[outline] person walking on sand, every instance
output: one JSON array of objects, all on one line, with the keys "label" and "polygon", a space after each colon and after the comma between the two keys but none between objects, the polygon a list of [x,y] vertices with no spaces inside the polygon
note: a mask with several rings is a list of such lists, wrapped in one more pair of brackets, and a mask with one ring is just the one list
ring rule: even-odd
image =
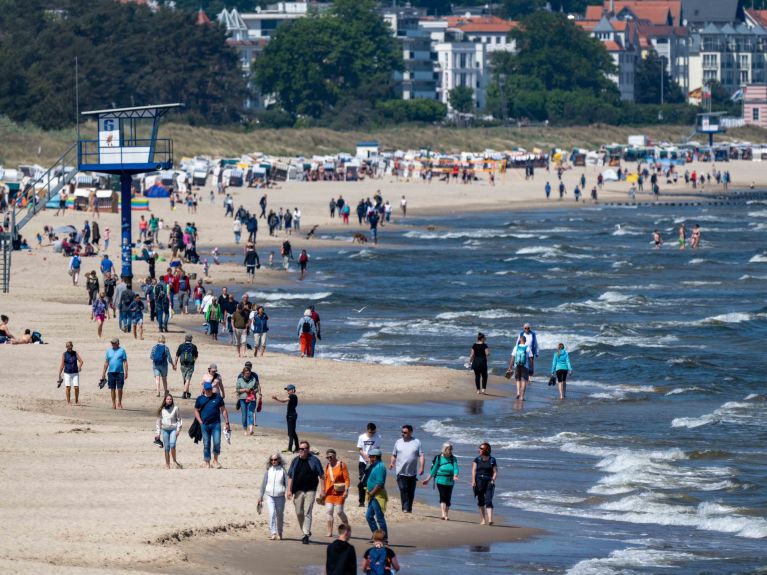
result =
[{"label": "person walking on sand", "polygon": [[92,305],[100,289],[100,284],[95,270],[93,270],[86,274],[86,287],[88,294],[88,305]]},{"label": "person walking on sand", "polygon": [[348,519],[344,510],[344,506],[349,493],[350,483],[350,477],[348,468],[344,462],[338,459],[336,450],[331,448],[326,451],[327,464],[325,468],[325,504],[327,519],[327,536],[332,538],[333,534],[334,513],[338,515],[340,522],[344,524],[348,524]]},{"label": "person walking on sand", "polygon": [[253,435],[256,424],[256,414],[258,405],[262,400],[262,395],[258,375],[252,371],[252,363],[249,361],[245,363],[242,371],[238,376],[236,384],[236,391],[239,407],[242,417],[242,426],[244,435]]},{"label": "person walking on sand", "polygon": [[326,558],[325,575],[357,575],[357,565],[356,552],[354,546],[348,542],[351,537],[352,529],[348,524],[342,523],[338,525],[338,538],[329,544],[326,551]]},{"label": "person walking on sand", "polygon": [[479,455],[473,460],[472,467],[472,487],[474,495],[477,499],[481,519],[480,524],[485,525],[493,525],[493,498],[497,476],[497,463],[494,457],[491,456],[491,445],[486,442],[479,445]]},{"label": "person walking on sand", "polygon": [[370,461],[370,467],[368,471],[366,484],[367,496],[367,509],[365,517],[371,532],[374,533],[380,529],[383,531],[383,539],[385,542],[388,538],[388,529],[385,518],[386,507],[388,502],[388,495],[385,487],[387,471],[385,466],[382,461],[382,454],[381,450],[377,448],[372,448],[368,454]]},{"label": "person walking on sand", "polygon": [[198,397],[195,403],[195,417],[200,426],[203,440],[203,446],[204,468],[211,468],[211,451],[213,456],[213,468],[221,469],[222,467],[218,460],[221,447],[221,418],[224,418],[226,433],[230,432],[229,416],[222,395],[213,392],[213,384],[206,381],[203,385],[203,394]]},{"label": "person walking on sand", "polygon": [[[293,501],[299,528],[303,531],[302,544],[308,544],[310,540],[312,523],[312,514],[315,498],[322,502],[325,498],[325,492],[324,471],[318,458],[311,453],[309,443],[303,440],[299,445],[298,456],[293,459],[289,468],[286,495],[287,499]],[[315,495],[319,489],[319,496]]]},{"label": "person walking on sand", "polygon": [[382,444],[382,439],[381,435],[376,433],[377,428],[375,423],[371,422],[367,424],[366,432],[360,435],[357,442],[357,449],[359,453],[358,469],[359,475],[358,489],[359,501],[359,507],[365,507],[365,496],[366,492],[365,485],[366,471],[370,464],[369,451],[374,448],[380,449]]},{"label": "person walking on sand", "polygon": [[134,339],[138,339],[143,340],[143,318],[145,306],[140,294],[135,294],[133,302],[129,305],[128,310],[133,331]]},{"label": "person walking on sand", "polygon": [[164,448],[165,462],[166,469],[170,469],[171,457],[175,467],[181,470],[182,466],[176,459],[176,446],[177,438],[182,428],[182,420],[178,406],[175,405],[173,396],[168,393],[164,397],[161,405],[157,412],[157,418],[155,430],[156,438],[161,441]]},{"label": "person walking on sand", "polygon": [[405,216],[406,218],[407,210],[407,201],[405,195],[402,195],[400,202],[400,205],[403,219]]},{"label": "person walking on sand", "polygon": [[386,575],[400,570],[400,565],[395,553],[391,548],[387,547],[386,534],[383,530],[378,530],[373,533],[371,540],[374,546],[365,551],[361,568],[366,575]]},{"label": "person walking on sand", "polygon": [[255,248],[255,244],[249,241],[246,247],[243,265],[246,267],[246,273],[248,277],[249,283],[253,284],[255,277],[255,273],[256,269],[260,269],[260,260]]},{"label": "person walking on sand", "polygon": [[123,409],[122,402],[124,384],[128,377],[128,360],[127,355],[124,349],[120,347],[120,343],[118,338],[111,339],[111,348],[106,351],[100,387],[102,387],[105,380],[110,391],[113,409]]},{"label": "person walking on sand", "polygon": [[316,326],[311,317],[311,310],[307,308],[304,312],[303,317],[299,320],[297,328],[297,333],[299,340],[302,358],[307,357],[312,357],[312,342],[313,338],[316,334]]},{"label": "person walking on sand", "polygon": [[284,388],[287,393],[287,397],[283,399],[275,395],[272,396],[272,399],[284,404],[287,403],[287,409],[286,416],[288,440],[288,448],[282,452],[289,453],[295,453],[299,447],[299,442],[296,429],[297,427],[297,412],[298,398],[295,385],[290,384]]},{"label": "person walking on sand", "polygon": [[67,341],[65,345],[65,350],[62,355],[59,368],[58,383],[59,388],[64,382],[67,404],[71,406],[71,388],[74,388],[75,404],[79,405],[79,376],[84,362],[78,352],[73,349],[73,342]]},{"label": "person walking on sand", "polygon": [[171,352],[165,344],[165,336],[161,335],[158,338],[158,343],[153,346],[150,352],[150,356],[153,366],[153,371],[156,387],[157,397],[160,397],[160,382],[162,379],[163,391],[163,396],[168,393],[167,377],[168,371],[168,365],[171,365],[175,371],[177,367],[172,358]]},{"label": "person walking on sand", "polygon": [[525,335],[521,335],[517,343],[513,349],[509,362],[507,373],[512,373],[515,379],[517,388],[516,399],[525,400],[525,394],[530,378],[534,372],[534,359],[531,346],[527,344],[527,339]]},{"label": "person walking on sand", "polygon": [[[219,327],[219,323],[223,320],[223,316],[219,302],[220,301],[213,298],[205,313],[205,320],[209,327],[209,334],[214,340],[218,340]],[[211,289],[211,295],[213,293]]]},{"label": "person walking on sand", "polygon": [[97,322],[97,334],[100,339],[102,336],[103,324],[108,314],[108,303],[104,292],[101,292],[95,300],[92,306],[91,317],[92,320]]},{"label": "person walking on sand", "polygon": [[168,330],[167,326],[168,324],[171,306],[168,286],[165,282],[162,277],[160,277],[157,284],[154,285],[153,294],[155,302],[156,316],[160,332],[167,332]]},{"label": "person walking on sand", "polygon": [[474,371],[476,390],[477,394],[486,394],[486,390],[488,377],[488,359],[490,352],[489,348],[486,343],[486,336],[480,331],[477,336],[477,340],[473,345],[471,349],[468,363],[470,368]]},{"label": "person walking on sand", "polygon": [[565,399],[566,395],[566,382],[568,374],[572,372],[572,368],[568,352],[566,350],[564,344],[560,342],[557,350],[552,359],[552,366],[551,370],[552,376],[555,376],[559,391],[560,399]]},{"label": "person walking on sand", "polygon": [[303,280],[305,276],[308,263],[309,263],[309,257],[306,250],[303,248],[299,256],[298,261],[300,269],[300,275],[299,280]]},{"label": "person walking on sand", "polygon": [[658,229],[655,229],[653,233],[653,240],[655,247],[655,249],[660,249],[661,246],[663,242],[662,237]]},{"label": "person walking on sand", "polygon": [[257,357],[260,348],[262,358],[266,349],[268,326],[268,317],[265,313],[263,306],[258,305],[255,311],[251,311],[250,316],[250,324],[254,340],[253,346],[254,352],[254,357]]},{"label": "person walking on sand", "polygon": [[72,279],[72,283],[75,287],[78,285],[81,267],[81,259],[78,253],[76,251],[71,258],[69,264],[68,272]]},{"label": "person walking on sand", "polygon": [[433,478],[438,491],[442,517],[443,520],[449,520],[449,511],[451,504],[452,493],[455,482],[458,478],[459,474],[458,462],[453,453],[453,445],[446,441],[442,446],[441,453],[433,458],[432,466],[427,476],[422,483],[424,486],[428,485],[429,479]]},{"label": "person walking on sand", "polygon": [[223,383],[223,376],[218,372],[216,363],[211,363],[200,384],[201,392],[204,392],[204,383],[211,383],[214,394],[219,394],[224,399],[226,398],[226,394]]},{"label": "person walking on sand", "polygon": [[287,475],[281,455],[276,452],[271,454],[266,465],[266,470],[263,477],[257,506],[260,510],[264,500],[266,500],[269,517],[270,540],[282,540],[285,503],[285,496],[287,488]]},{"label": "person walking on sand", "polygon": [[250,310],[246,308],[243,302],[239,302],[231,315],[232,319],[233,336],[234,344],[237,349],[238,358],[244,357],[247,352],[247,339],[250,323],[249,316]]},{"label": "person walking on sand", "polygon": [[401,429],[401,437],[395,443],[390,460],[389,469],[396,469],[396,478],[401,497],[402,510],[406,513],[412,513],[412,508],[417,481],[417,477],[424,474],[424,454],[420,440],[413,437],[413,427],[409,424],[404,424]]},{"label": "person walking on sand", "polygon": [[192,342],[193,338],[193,334],[186,334],[184,343],[180,344],[177,350],[175,360],[176,366],[180,365],[183,385],[182,399],[191,399],[190,386],[196,363],[199,353],[197,347]]}]

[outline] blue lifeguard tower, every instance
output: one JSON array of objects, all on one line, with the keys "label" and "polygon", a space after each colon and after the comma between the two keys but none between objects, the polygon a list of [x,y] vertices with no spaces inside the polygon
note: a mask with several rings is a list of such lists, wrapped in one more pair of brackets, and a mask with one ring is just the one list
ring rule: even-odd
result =
[{"label": "blue lifeguard tower", "polygon": [[88,111],[82,112],[82,116],[96,116],[98,128],[97,139],[91,140],[78,139],[77,149],[78,167],[79,171],[91,171],[119,175],[121,184],[121,276],[129,285],[132,279],[131,196],[132,175],[153,171],[171,169],[173,164],[173,152],[172,139],[157,139],[160,118],[172,109],[179,108],[182,104],[170,104]]}]

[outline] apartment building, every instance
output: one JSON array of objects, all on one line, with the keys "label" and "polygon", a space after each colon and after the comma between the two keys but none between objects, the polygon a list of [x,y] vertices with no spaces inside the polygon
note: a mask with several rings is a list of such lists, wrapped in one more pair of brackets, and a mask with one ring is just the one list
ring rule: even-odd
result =
[{"label": "apartment building", "polygon": [[437,99],[437,93],[438,73],[435,68],[436,54],[433,50],[430,30],[420,26],[420,22],[426,15],[425,10],[413,8],[409,7],[387,9],[382,14],[384,20],[388,23],[401,47],[404,66],[403,72],[395,72],[394,76],[396,93],[403,99]]}]

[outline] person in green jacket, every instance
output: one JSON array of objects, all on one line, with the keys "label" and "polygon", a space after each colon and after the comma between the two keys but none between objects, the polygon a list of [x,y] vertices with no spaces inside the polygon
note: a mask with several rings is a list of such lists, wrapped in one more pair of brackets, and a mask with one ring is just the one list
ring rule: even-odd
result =
[{"label": "person in green jacket", "polygon": [[553,355],[551,373],[556,376],[560,399],[564,399],[566,390],[566,382],[568,374],[572,372],[572,367],[570,362],[569,355],[565,348],[564,344],[559,342],[557,352]]},{"label": "person in green jacket", "polygon": [[432,477],[439,492],[439,498],[442,516],[442,520],[449,520],[448,516],[454,484],[459,475],[459,471],[457,458],[453,454],[453,445],[446,441],[442,446],[442,452],[434,458],[433,463],[428,475],[423,481],[423,485],[427,485]]},{"label": "person in green jacket", "polygon": [[219,322],[223,321],[223,315],[217,299],[214,299],[212,303],[208,307],[205,314],[205,319],[209,326],[209,333],[214,340],[218,340]]}]

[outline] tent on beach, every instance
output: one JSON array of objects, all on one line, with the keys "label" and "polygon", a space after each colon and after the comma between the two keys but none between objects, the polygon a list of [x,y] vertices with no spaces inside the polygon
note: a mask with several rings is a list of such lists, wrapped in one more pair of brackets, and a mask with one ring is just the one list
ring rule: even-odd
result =
[{"label": "tent on beach", "polygon": [[169,189],[160,183],[156,183],[148,189],[147,189],[145,193],[145,197],[150,198],[168,198],[170,195]]}]

